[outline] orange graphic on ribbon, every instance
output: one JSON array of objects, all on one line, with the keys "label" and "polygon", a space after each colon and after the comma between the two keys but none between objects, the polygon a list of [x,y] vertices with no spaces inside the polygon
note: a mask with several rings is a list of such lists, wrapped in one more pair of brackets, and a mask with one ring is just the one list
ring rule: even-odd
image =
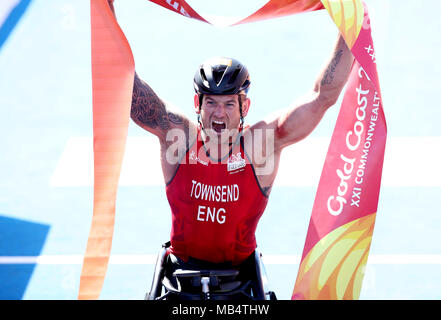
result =
[{"label": "orange graphic on ribbon", "polygon": [[364,217],[350,222],[341,226],[329,233],[316,244],[303,259],[299,268],[296,286],[293,297],[295,299],[358,299],[368,255],[375,221],[376,214],[374,213]]}]

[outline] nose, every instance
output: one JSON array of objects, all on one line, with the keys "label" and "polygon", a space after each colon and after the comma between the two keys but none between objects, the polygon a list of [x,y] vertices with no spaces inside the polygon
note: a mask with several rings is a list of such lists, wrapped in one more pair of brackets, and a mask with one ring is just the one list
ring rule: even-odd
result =
[{"label": "nose", "polygon": [[220,103],[216,106],[214,113],[214,116],[219,118],[223,118],[225,116],[226,112],[226,108],[224,104]]}]

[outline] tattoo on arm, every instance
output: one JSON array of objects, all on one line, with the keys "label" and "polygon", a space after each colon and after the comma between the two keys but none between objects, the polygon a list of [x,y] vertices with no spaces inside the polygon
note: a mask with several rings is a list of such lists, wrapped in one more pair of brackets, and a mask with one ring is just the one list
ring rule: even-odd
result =
[{"label": "tattoo on arm", "polygon": [[168,130],[171,124],[177,125],[186,124],[182,116],[172,112],[168,112],[164,103],[146,83],[140,79],[135,72],[134,86],[133,89],[131,111],[131,118],[137,123],[153,129],[159,129]]},{"label": "tattoo on arm", "polygon": [[324,85],[331,84],[334,78],[336,68],[340,61],[343,53],[343,49],[339,49],[335,54],[327,69],[324,74],[322,81],[321,79],[321,83],[322,87]]},{"label": "tattoo on arm", "polygon": [[169,112],[168,113],[168,119],[171,123],[176,124],[183,124],[184,122],[183,117],[175,113]]}]

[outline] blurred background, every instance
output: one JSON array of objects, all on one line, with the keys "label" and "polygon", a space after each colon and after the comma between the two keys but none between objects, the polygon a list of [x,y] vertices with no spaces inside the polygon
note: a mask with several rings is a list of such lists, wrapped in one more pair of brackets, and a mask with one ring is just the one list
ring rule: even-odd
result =
[{"label": "blurred background", "polygon": [[[90,41],[90,2],[85,0],[2,0],[0,10],[0,299],[77,299],[82,258],[85,251],[92,214],[93,190],[93,150]],[[360,299],[439,299],[441,290],[440,266],[441,262],[441,129],[439,125],[441,114],[439,80],[441,76],[440,1],[428,0],[425,6],[411,1],[366,0],[370,15],[388,133],[382,185],[374,234]],[[208,57],[221,55],[235,57],[247,66],[251,74],[252,86],[249,94],[253,104],[245,122],[252,124],[278,109],[284,108],[311,89],[318,74],[330,55],[339,33],[325,10],[233,27],[217,27],[184,18],[146,0],[114,1],[118,20],[132,48],[138,74],[162,97],[191,119],[196,119],[193,109],[193,75],[199,64]],[[160,247],[169,237],[171,220],[159,163],[159,152],[157,140],[131,122],[118,193],[112,255],[100,299],[142,299],[150,286],[156,254]],[[284,151],[281,167],[267,209],[258,226],[257,237],[259,249],[263,254],[270,285],[280,299],[289,299],[294,286],[319,177],[341,100],[328,113],[310,137]],[[193,0],[188,3],[205,17],[222,16],[237,19],[248,16],[267,1],[211,1]]]}]

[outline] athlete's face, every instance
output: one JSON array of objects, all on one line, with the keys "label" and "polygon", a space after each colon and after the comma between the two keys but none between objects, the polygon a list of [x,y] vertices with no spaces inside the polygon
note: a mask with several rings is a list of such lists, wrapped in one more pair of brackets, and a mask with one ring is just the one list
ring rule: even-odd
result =
[{"label": "athlete's face", "polygon": [[[199,99],[197,95],[195,95],[195,104],[196,112],[200,114],[202,123],[204,129],[212,132],[218,135],[225,134],[225,130],[232,131],[232,130],[236,131],[239,127],[240,123],[240,116],[239,95],[204,95],[201,108],[199,110]],[[247,98],[242,100],[242,114],[244,118],[249,110],[250,100]]]}]

